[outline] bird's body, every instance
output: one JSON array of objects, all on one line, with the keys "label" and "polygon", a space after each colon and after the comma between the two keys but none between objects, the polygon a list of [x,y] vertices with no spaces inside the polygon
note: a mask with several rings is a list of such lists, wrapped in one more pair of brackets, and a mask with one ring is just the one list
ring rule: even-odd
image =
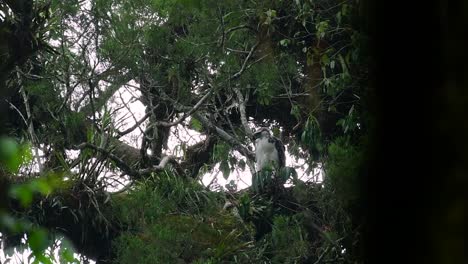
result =
[{"label": "bird's body", "polygon": [[268,165],[272,162],[279,164],[279,159],[278,152],[274,146],[274,144],[267,138],[260,138],[256,140],[256,157],[257,163],[256,162],[257,170],[258,171]]},{"label": "bird's body", "polygon": [[255,140],[256,154],[256,170],[259,171],[263,169],[268,166],[275,166],[276,168],[280,168],[285,166],[285,150],[284,146],[280,140],[276,137],[272,136],[270,130],[266,128],[260,128],[254,135]]}]

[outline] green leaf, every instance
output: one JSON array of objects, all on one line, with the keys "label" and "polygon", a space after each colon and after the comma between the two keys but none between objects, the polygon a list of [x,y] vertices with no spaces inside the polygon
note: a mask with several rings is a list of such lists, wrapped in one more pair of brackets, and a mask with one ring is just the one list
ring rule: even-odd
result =
[{"label": "green leaf", "polygon": [[326,53],[322,55],[321,58],[321,63],[324,65],[328,65],[330,62],[330,60],[327,54]]},{"label": "green leaf", "polygon": [[201,132],[203,128],[203,126],[199,120],[193,117],[190,120],[190,127],[199,132]]},{"label": "green leaf", "polygon": [[221,161],[229,159],[228,158],[230,148],[229,147],[227,144],[221,142],[221,143],[216,144],[213,151],[213,160],[217,161]]},{"label": "green leaf", "polygon": [[75,263],[79,263],[77,259],[75,259],[73,252],[73,251],[68,248],[62,248],[60,251],[60,255],[61,259],[62,259],[68,262]]},{"label": "green leaf", "polygon": [[220,170],[221,170],[223,174],[223,178],[226,179],[230,178],[229,177],[230,171],[230,167],[227,161],[228,160],[223,160],[222,162],[221,160],[220,166]]},{"label": "green leaf", "polygon": [[307,136],[307,132],[305,131],[303,131],[301,135],[301,142],[306,143]]},{"label": "green leaf", "polygon": [[278,126],[276,126],[272,128],[272,130],[273,136],[278,137],[280,136],[280,130]]},{"label": "green leaf", "polygon": [[317,34],[317,38],[323,38],[325,36],[325,32],[326,32],[329,26],[329,23],[326,21],[322,21],[317,24],[316,25]]},{"label": "green leaf", "polygon": [[3,138],[0,138],[0,164],[6,167],[9,171],[14,173],[18,171],[19,168],[23,161],[22,160],[21,151],[20,147],[16,142],[14,139],[5,137],[1,137]]},{"label": "green leaf", "polygon": [[42,178],[42,179],[35,180],[31,181],[30,186],[32,191],[38,192],[42,194],[43,195],[49,195],[52,190],[52,188],[46,180]]},{"label": "green leaf", "polygon": [[43,254],[36,254],[34,255],[35,259],[32,263],[34,264],[38,263],[39,264],[53,264],[53,263],[50,258],[46,256]]},{"label": "green leaf", "polygon": [[276,10],[270,9],[267,11],[266,12],[267,16],[272,18],[276,17]]},{"label": "green leaf", "polygon": [[298,121],[300,118],[300,109],[298,105],[294,104],[293,104],[291,108],[290,114],[293,115]]},{"label": "green leaf", "polygon": [[48,240],[47,233],[44,229],[40,228],[38,228],[34,230],[28,235],[28,241],[27,239],[28,244],[31,249],[35,254],[39,254],[45,250],[48,246]]},{"label": "green leaf", "polygon": [[340,24],[342,19],[342,13],[340,10],[336,15],[337,23]]},{"label": "green leaf", "polygon": [[269,10],[264,13],[267,15],[267,16],[264,23],[266,25],[270,25],[272,22],[273,18],[277,17],[276,16],[276,10],[269,9]]},{"label": "green leaf", "polygon": [[342,68],[343,73],[348,74],[349,74],[348,68],[346,64],[345,60],[342,55],[343,54],[339,54],[338,56],[340,63],[340,64]]},{"label": "green leaf", "polygon": [[289,39],[284,39],[280,41],[280,45],[286,47],[289,45],[290,41]]},{"label": "green leaf", "polygon": [[10,196],[11,197],[19,200],[21,205],[24,207],[28,207],[31,203],[33,198],[33,192],[28,185],[23,184],[21,185],[16,185],[10,188],[9,192]]}]

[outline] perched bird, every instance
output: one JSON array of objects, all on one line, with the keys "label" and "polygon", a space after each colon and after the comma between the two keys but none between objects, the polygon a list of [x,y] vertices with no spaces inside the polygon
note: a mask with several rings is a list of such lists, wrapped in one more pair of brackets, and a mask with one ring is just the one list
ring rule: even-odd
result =
[{"label": "perched bird", "polygon": [[281,168],[285,166],[285,148],[282,142],[278,138],[274,137],[269,129],[265,127],[262,127],[255,132],[253,136],[255,141],[256,166],[256,170],[260,171],[266,167],[272,165],[277,167],[275,168]]}]

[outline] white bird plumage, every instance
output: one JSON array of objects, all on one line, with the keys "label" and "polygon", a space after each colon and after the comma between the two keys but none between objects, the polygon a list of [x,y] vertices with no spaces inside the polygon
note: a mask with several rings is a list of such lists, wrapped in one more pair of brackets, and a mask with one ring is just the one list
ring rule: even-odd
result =
[{"label": "white bird plumage", "polygon": [[277,168],[285,167],[285,148],[282,142],[276,137],[272,136],[271,132],[268,128],[262,127],[254,133],[255,144],[256,164],[256,170],[259,171],[270,165],[274,163]]}]

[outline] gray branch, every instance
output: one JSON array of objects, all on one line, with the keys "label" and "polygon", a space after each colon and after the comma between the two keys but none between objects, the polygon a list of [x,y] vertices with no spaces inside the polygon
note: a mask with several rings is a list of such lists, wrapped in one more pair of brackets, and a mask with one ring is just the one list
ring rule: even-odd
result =
[{"label": "gray branch", "polygon": [[251,49],[248,54],[243,63],[240,70],[232,76],[231,75],[230,80],[236,79],[236,78],[240,77],[243,72],[244,72],[247,67],[247,63],[260,43],[258,41]]},{"label": "gray branch", "polygon": [[[182,117],[181,117],[177,120],[173,122],[159,121],[157,121],[151,124],[153,126],[166,127],[170,127],[178,125],[200,108],[200,107],[212,93],[213,90],[211,89],[189,110],[186,113],[185,111]],[[123,131],[119,132],[117,132],[119,136],[122,136],[127,134],[133,131],[134,130],[146,120],[151,116],[152,110],[151,110],[142,118],[138,121],[131,127]]]},{"label": "gray branch", "polygon": [[222,139],[232,145],[239,152],[250,160],[255,160],[255,154],[244,146],[241,142],[240,142],[234,137],[225,131],[214,124],[205,117],[197,113],[193,115],[196,118],[201,122],[203,126],[209,130],[215,131]]},{"label": "gray branch", "polygon": [[246,114],[246,108],[245,104],[246,102],[241,92],[238,88],[233,88],[237,96],[239,104],[239,109],[241,117],[240,118],[246,134],[249,138],[252,138],[252,130],[249,128],[247,119]]},{"label": "gray branch", "polygon": [[152,173],[150,172],[155,172],[163,170],[169,162],[173,161],[177,158],[176,157],[171,155],[163,157],[157,166],[154,166],[150,168],[144,169],[142,169],[138,171],[140,175],[146,175]]}]

